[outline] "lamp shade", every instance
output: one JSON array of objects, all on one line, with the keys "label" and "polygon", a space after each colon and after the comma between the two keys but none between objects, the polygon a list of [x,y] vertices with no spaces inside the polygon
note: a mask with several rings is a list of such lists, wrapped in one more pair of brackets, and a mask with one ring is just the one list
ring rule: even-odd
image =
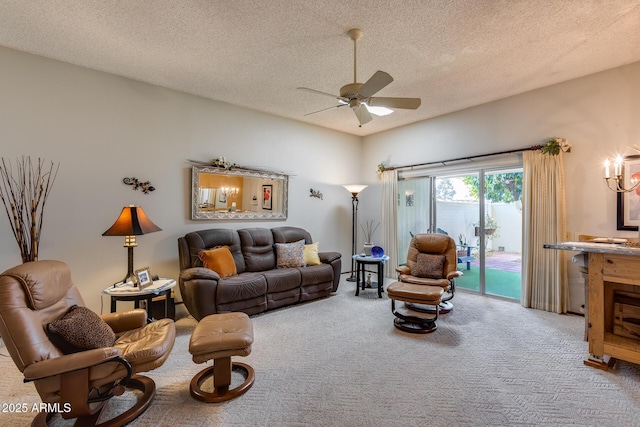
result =
[{"label": "lamp shade", "polygon": [[142,235],[162,230],[157,226],[147,217],[142,208],[138,206],[130,205],[131,206],[124,207],[115,223],[106,231],[101,235],[106,236],[123,236]]},{"label": "lamp shade", "polygon": [[362,191],[367,187],[367,185],[353,184],[342,185],[348,191],[354,195],[356,195]]}]

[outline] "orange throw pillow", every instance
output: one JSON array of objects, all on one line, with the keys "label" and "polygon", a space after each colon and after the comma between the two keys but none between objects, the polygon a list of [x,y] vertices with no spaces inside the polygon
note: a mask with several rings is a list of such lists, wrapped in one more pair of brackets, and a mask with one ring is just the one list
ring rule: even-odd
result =
[{"label": "orange throw pillow", "polygon": [[202,261],[204,267],[212,270],[219,274],[220,278],[224,278],[237,275],[237,271],[235,262],[228,246],[225,246],[207,250],[203,250],[199,252],[199,257]]}]

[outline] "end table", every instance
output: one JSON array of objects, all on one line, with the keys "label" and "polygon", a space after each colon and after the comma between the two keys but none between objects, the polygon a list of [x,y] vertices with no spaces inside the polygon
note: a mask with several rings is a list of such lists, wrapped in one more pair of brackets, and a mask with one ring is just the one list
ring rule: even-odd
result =
[{"label": "end table", "polygon": [[117,301],[134,301],[134,308],[140,308],[140,301],[146,300],[147,319],[150,323],[153,319],[151,311],[153,298],[165,296],[165,317],[168,317],[171,310],[170,304],[172,303],[171,293],[176,284],[175,279],[162,278],[155,281],[150,285],[141,289],[129,282],[116,284],[115,286],[111,286],[103,290],[101,294],[106,294],[110,296],[111,300],[111,312],[116,312],[116,305]]},{"label": "end table", "polygon": [[386,261],[389,260],[389,256],[385,255],[381,257],[366,256],[362,254],[353,255],[353,258],[356,262],[356,291],[355,296],[359,296],[360,285],[364,291],[365,287],[365,265],[377,265],[377,282],[373,282],[372,285],[377,285],[378,293],[378,297],[382,298],[384,275],[383,269]]}]

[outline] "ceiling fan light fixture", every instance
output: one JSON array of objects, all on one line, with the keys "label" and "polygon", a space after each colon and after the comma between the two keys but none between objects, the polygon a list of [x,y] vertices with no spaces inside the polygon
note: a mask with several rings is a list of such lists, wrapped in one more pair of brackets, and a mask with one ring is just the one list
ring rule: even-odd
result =
[{"label": "ceiling fan light fixture", "polygon": [[364,104],[369,112],[377,116],[386,116],[391,114],[395,111],[393,110],[385,107],[379,106],[371,106],[365,103]]},{"label": "ceiling fan light fixture", "polygon": [[378,70],[364,83],[357,83],[357,42],[362,36],[362,30],[356,28],[348,31],[347,33],[354,43],[354,74],[353,83],[349,83],[341,87],[338,97],[329,93],[303,87],[297,89],[334,98],[338,101],[336,105],[306,114],[305,116],[348,105],[355,114],[360,126],[372,121],[372,114],[379,116],[385,116],[392,113],[397,109],[417,109],[421,103],[420,98],[384,97],[374,97],[374,95],[394,81],[393,77],[384,71]]}]

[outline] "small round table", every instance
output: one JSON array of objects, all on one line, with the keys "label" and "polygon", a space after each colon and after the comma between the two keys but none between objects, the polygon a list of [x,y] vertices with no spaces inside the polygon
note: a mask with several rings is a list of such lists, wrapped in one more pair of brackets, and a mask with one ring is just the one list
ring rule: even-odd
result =
[{"label": "small round table", "polygon": [[380,257],[368,256],[358,254],[353,256],[353,258],[356,262],[356,291],[355,296],[359,296],[360,285],[364,291],[365,287],[365,265],[377,265],[377,282],[372,282],[372,287],[377,284],[378,293],[378,297],[382,298],[384,275],[383,271],[385,262],[390,258],[387,254]]},{"label": "small round table", "polygon": [[111,300],[111,313],[116,312],[116,305],[117,301],[134,301],[134,308],[140,308],[140,301],[146,300],[147,319],[149,323],[153,320],[151,312],[152,300],[157,297],[165,296],[165,317],[169,317],[171,293],[177,282],[173,279],[162,278],[154,281],[152,284],[141,289],[130,283],[121,283],[108,287],[101,292],[110,296]]}]

